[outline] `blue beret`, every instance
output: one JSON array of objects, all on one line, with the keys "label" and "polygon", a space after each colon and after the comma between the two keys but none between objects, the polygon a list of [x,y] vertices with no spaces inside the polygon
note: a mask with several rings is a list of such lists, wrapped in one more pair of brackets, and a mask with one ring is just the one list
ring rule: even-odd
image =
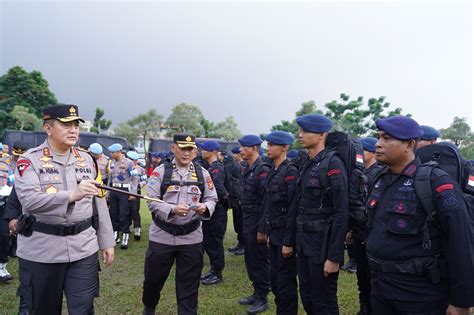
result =
[{"label": "blue beret", "polygon": [[237,146],[237,147],[232,148],[231,151],[233,154],[239,154],[240,152],[240,147]]},{"label": "blue beret", "polygon": [[199,144],[200,148],[201,148],[205,151],[211,151],[218,150],[220,149],[220,145],[217,141],[213,140],[210,140],[203,142]]},{"label": "blue beret", "polygon": [[98,143],[92,143],[89,147],[89,151],[94,154],[100,154],[104,151],[103,150],[102,146]]},{"label": "blue beret", "polygon": [[332,120],[325,116],[318,114],[311,114],[302,116],[296,118],[296,122],[303,130],[314,133],[321,133],[329,131],[332,127],[333,123]]},{"label": "blue beret", "polygon": [[261,138],[255,135],[246,135],[238,139],[239,144],[244,147],[249,147],[256,146],[260,145],[262,142]]},{"label": "blue beret", "polygon": [[120,151],[124,148],[123,147],[121,144],[117,143],[115,143],[108,147],[108,150],[112,153],[119,151]]},{"label": "blue beret", "polygon": [[439,131],[434,128],[430,126],[425,125],[421,125],[422,131],[423,129],[423,134],[420,139],[429,141],[430,140],[436,140],[440,135]]},{"label": "blue beret", "polygon": [[137,152],[133,151],[128,151],[126,155],[128,155],[126,156],[132,160],[138,160],[139,158],[139,156]]},{"label": "blue beret", "polygon": [[291,158],[292,159],[298,157],[299,153],[298,150],[290,150],[287,154],[287,158]]},{"label": "blue beret", "polygon": [[150,152],[150,155],[155,158],[161,158],[161,153],[159,152]]},{"label": "blue beret", "polygon": [[404,116],[393,116],[382,119],[379,119],[375,122],[378,129],[385,132],[395,138],[402,140],[407,140],[420,138],[423,134],[423,130],[415,120],[411,118]]},{"label": "blue beret", "polygon": [[361,138],[360,141],[363,147],[364,151],[373,152],[375,152],[375,145],[377,141],[377,139],[373,137],[364,137],[366,138]]},{"label": "blue beret", "polygon": [[287,132],[283,131],[274,131],[272,132],[266,136],[266,141],[278,145],[290,145],[293,143],[294,139],[293,135]]}]

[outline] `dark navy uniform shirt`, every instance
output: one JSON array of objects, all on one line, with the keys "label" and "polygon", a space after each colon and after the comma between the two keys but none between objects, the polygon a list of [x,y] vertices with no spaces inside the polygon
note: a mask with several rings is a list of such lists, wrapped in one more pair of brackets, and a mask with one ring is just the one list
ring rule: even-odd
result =
[{"label": "dark navy uniform shirt", "polygon": [[217,160],[210,164],[208,169],[217,192],[218,200],[219,200],[216,206],[216,211],[218,207],[226,209],[224,205],[227,205],[226,201],[228,198],[228,193],[224,185],[225,183],[226,176],[223,164]]}]

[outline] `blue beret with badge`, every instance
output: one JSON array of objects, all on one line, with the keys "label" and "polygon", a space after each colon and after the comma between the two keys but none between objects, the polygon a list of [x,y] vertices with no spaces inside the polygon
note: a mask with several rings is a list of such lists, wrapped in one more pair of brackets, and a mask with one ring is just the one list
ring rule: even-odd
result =
[{"label": "blue beret with badge", "polygon": [[440,132],[434,128],[430,126],[425,125],[421,125],[422,131],[423,129],[423,135],[419,138],[422,140],[430,141],[431,140],[436,140],[439,136],[440,138]]},{"label": "blue beret with badge", "polygon": [[109,152],[113,153],[116,152],[120,151],[124,148],[123,147],[121,144],[117,143],[115,143],[108,147]]},{"label": "blue beret with badge", "polygon": [[298,157],[299,153],[298,150],[290,150],[287,154],[287,158],[293,159],[294,158]]},{"label": "blue beret with badge", "polygon": [[296,118],[296,123],[304,130],[308,132],[317,133],[321,133],[328,132],[332,128],[333,124],[332,120],[324,115],[316,114],[310,114],[302,116]]},{"label": "blue beret with badge", "polygon": [[401,140],[405,140],[418,139],[423,135],[423,131],[419,124],[413,119],[409,117],[403,116],[393,116],[382,119],[379,119],[375,122],[378,129],[385,132],[391,136],[397,139]]},{"label": "blue beret with badge", "polygon": [[220,145],[217,141],[213,140],[209,140],[204,142],[203,142],[199,144],[200,148],[205,151],[213,151],[218,150],[220,149]]},{"label": "blue beret with badge", "polygon": [[266,141],[278,145],[290,145],[293,143],[294,139],[293,135],[287,132],[283,131],[273,131],[266,136]]},{"label": "blue beret with badge", "polygon": [[133,151],[128,151],[126,155],[128,155],[126,156],[132,160],[138,160],[139,158],[139,156],[137,152]]},{"label": "blue beret with badge", "polygon": [[361,138],[360,141],[363,147],[363,148],[364,151],[373,152],[371,153],[375,152],[375,145],[377,141],[377,139],[373,137],[364,137],[366,138]]},{"label": "blue beret with badge", "polygon": [[103,150],[102,146],[98,143],[92,143],[89,147],[89,151],[94,154],[99,155],[97,154],[102,154]]},{"label": "blue beret with badge", "polygon": [[231,150],[232,153],[235,154],[239,154],[240,152],[240,147],[236,146],[238,147],[233,147]]},{"label": "blue beret with badge", "polygon": [[248,147],[259,146],[263,142],[261,138],[256,135],[246,135],[238,139],[239,144],[244,147]]}]

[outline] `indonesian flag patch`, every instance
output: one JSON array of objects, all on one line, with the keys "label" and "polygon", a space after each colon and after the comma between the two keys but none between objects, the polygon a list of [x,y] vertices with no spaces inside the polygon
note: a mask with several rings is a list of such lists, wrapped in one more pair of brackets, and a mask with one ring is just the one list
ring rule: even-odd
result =
[{"label": "indonesian flag patch", "polygon": [[363,159],[363,155],[357,154],[356,155],[356,162],[364,164],[362,163],[364,163]]},{"label": "indonesian flag patch", "polygon": [[470,175],[468,181],[468,186],[474,187],[474,175]]},{"label": "indonesian flag patch", "polygon": [[24,159],[17,161],[17,168],[20,176],[24,175],[23,174],[26,170],[31,164],[32,163],[28,160]]}]

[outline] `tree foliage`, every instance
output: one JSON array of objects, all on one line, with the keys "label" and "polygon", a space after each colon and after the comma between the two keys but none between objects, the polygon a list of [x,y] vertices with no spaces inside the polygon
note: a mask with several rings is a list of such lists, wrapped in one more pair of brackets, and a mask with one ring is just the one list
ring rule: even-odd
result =
[{"label": "tree foliage", "polygon": [[93,120],[93,125],[91,128],[91,132],[98,133],[105,131],[109,129],[112,123],[112,121],[111,120],[103,119],[104,114],[105,114],[104,110],[100,108],[96,108],[95,116]]},{"label": "tree foliage", "polygon": [[463,157],[470,160],[474,159],[474,134],[471,130],[470,126],[467,121],[467,118],[461,118],[456,116],[451,124],[448,128],[442,129],[440,130],[441,138],[443,139],[452,141],[459,149]]},{"label": "tree foliage", "polygon": [[[39,71],[33,71],[29,73],[19,66],[10,68],[7,73],[0,77],[0,135],[6,129],[18,129],[22,128],[22,122],[18,121],[18,116],[13,118],[11,114],[15,106],[21,106],[27,109],[29,113],[34,115],[38,118],[42,116],[42,109],[48,105],[52,105],[57,103],[56,97],[49,89],[48,83]],[[23,123],[24,130],[33,130],[35,127],[28,127]],[[30,126],[31,124],[26,124]]]},{"label": "tree foliage", "polygon": [[241,133],[239,129],[237,124],[232,116],[226,118],[223,122],[220,122],[215,125],[214,136],[216,138],[224,139],[225,141],[234,140],[241,136]]},{"label": "tree foliage", "polygon": [[11,112],[10,115],[13,119],[17,121],[17,130],[41,130],[42,120],[34,114],[30,112],[28,108],[20,105],[16,105]]},{"label": "tree foliage", "polygon": [[168,126],[169,130],[166,136],[172,137],[174,133],[181,132],[189,132],[193,134],[198,137],[203,136],[205,133],[204,127],[200,124],[204,120],[204,116],[201,111],[199,107],[190,104],[182,103],[177,105],[173,108],[171,113],[166,122]]},{"label": "tree foliage", "polygon": [[129,143],[134,144],[140,136],[137,129],[130,126],[131,125],[127,122],[122,122],[117,125],[114,129],[115,135],[120,136],[126,138]]},{"label": "tree foliage", "polygon": [[163,120],[163,116],[157,113],[156,109],[150,109],[147,113],[141,114],[129,120],[128,123],[133,129],[135,129],[137,134],[143,139],[145,154],[147,153],[146,146],[146,140],[150,138],[157,135],[160,131],[160,125]]}]

